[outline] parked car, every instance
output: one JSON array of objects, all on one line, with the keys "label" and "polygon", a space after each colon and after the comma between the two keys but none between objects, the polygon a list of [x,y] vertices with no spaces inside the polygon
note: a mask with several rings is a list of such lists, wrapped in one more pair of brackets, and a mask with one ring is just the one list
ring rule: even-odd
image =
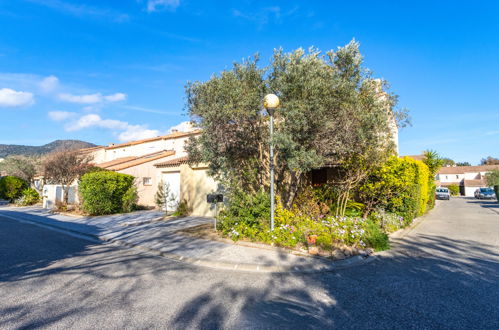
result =
[{"label": "parked car", "polygon": [[480,188],[475,191],[475,198],[480,199],[495,199],[496,197],[494,190],[491,188]]},{"label": "parked car", "polygon": [[440,187],[436,189],[436,199],[449,200],[450,200],[450,193],[448,188],[447,188]]}]

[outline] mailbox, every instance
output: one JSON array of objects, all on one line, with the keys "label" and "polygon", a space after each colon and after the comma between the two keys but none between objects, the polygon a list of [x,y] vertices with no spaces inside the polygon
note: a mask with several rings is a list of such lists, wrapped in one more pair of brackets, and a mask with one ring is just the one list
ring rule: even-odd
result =
[{"label": "mailbox", "polygon": [[207,197],[207,202],[210,203],[218,203],[223,202],[223,194],[208,194]]}]

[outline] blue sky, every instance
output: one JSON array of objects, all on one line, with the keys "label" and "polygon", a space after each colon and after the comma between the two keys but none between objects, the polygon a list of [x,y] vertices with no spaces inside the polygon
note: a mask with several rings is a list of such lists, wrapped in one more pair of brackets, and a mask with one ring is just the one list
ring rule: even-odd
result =
[{"label": "blue sky", "polygon": [[354,1],[219,1],[163,0],[81,1],[59,0],[0,0],[0,143],[40,145],[56,139],[80,139],[99,144],[164,134],[172,127],[188,119],[184,113],[184,86],[187,81],[206,80],[213,74],[230,67],[231,63],[259,52],[265,63],[275,48],[282,47],[288,51],[301,47],[315,46],[323,50],[336,49],[354,38],[360,42],[366,65],[379,77],[387,79],[400,97],[400,106],[410,109],[413,125],[400,132],[400,154],[417,154],[428,147],[456,160],[476,163],[487,155],[499,156],[499,1]]}]

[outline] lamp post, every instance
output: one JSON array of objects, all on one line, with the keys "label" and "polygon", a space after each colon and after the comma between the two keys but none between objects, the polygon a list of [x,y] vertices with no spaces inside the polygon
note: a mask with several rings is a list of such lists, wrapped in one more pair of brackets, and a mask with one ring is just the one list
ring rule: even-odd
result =
[{"label": "lamp post", "polygon": [[270,223],[272,232],[274,229],[275,198],[274,197],[274,156],[273,133],[273,117],[274,111],[279,105],[279,98],[273,94],[269,94],[264,97],[263,104],[270,116],[270,125],[269,123],[270,131],[270,155],[269,159],[270,165],[269,163],[270,173],[270,185],[271,217],[271,221]]}]

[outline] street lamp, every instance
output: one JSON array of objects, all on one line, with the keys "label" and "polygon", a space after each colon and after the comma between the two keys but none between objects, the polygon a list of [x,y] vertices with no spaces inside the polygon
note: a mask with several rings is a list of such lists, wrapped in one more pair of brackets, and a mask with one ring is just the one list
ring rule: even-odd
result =
[{"label": "street lamp", "polygon": [[270,116],[270,161],[269,167],[270,169],[270,188],[271,210],[271,231],[275,230],[274,229],[275,198],[274,197],[274,156],[273,133],[273,117],[274,111],[279,105],[279,98],[273,94],[269,94],[264,97],[263,104]]}]

